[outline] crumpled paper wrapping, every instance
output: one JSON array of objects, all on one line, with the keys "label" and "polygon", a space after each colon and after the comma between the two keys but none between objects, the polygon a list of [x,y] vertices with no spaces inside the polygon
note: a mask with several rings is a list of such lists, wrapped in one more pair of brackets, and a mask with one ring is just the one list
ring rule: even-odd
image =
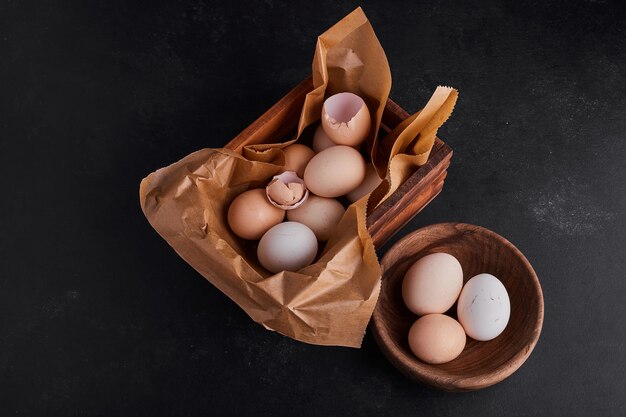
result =
[{"label": "crumpled paper wrapping", "polygon": [[305,127],[320,119],[324,99],[339,92],[351,92],[360,96],[365,102],[372,115],[372,127],[365,143],[371,147],[377,135],[385,105],[391,88],[391,74],[386,56],[368,20],[360,7],[359,7],[320,36],[317,43],[312,67],[313,89],[306,97],[298,128],[299,136]]},{"label": "crumpled paper wrapping", "polygon": [[[367,148],[379,152],[374,162],[385,160],[384,152],[391,152],[394,145],[377,144],[377,134],[391,85],[391,76],[385,54],[362,10],[358,8],[319,37],[313,62],[313,90],[306,96],[295,137],[287,142],[245,146],[240,154],[228,149],[203,149],[151,174],[142,181],[140,187],[141,207],[149,222],[186,262],[236,303],[256,322],[268,329],[307,343],[359,347],[379,294],[381,272],[371,237],[366,228],[367,196],[350,205],[315,263],[297,272],[270,273],[261,267],[256,256],[257,242],[243,240],[232,233],[227,223],[227,211],[232,199],[250,188],[264,187],[273,176],[281,172],[284,165],[284,155],[281,149],[297,140],[307,126],[319,121],[324,98],[338,92],[349,91],[362,96],[370,110],[373,128],[367,140]],[[393,170],[394,162],[386,160],[378,172],[388,172],[388,164]],[[398,130],[397,137],[409,137]],[[421,152],[427,144],[417,148]]]},{"label": "crumpled paper wrapping", "polygon": [[256,258],[256,242],[240,239],[231,232],[227,223],[226,214],[231,201],[243,191],[263,184],[281,170],[281,164],[253,161],[226,149],[204,149],[191,154],[170,166],[159,170],[142,181],[140,188],[141,206],[151,224],[183,259],[248,313],[252,319],[270,329],[304,342],[329,345],[359,346],[379,292],[380,270],[371,240],[365,229],[364,207],[350,206],[317,263],[296,272],[283,272],[272,275],[261,267]]},{"label": "crumpled paper wrapping", "polygon": [[439,86],[423,109],[407,118],[397,126],[383,139],[374,143],[374,147],[371,154],[373,163],[379,176],[385,180],[370,194],[368,209],[374,208],[387,198],[405,182],[415,171],[418,167],[424,165],[427,161],[435,141],[437,131],[451,115],[458,97],[458,92],[455,88]]}]

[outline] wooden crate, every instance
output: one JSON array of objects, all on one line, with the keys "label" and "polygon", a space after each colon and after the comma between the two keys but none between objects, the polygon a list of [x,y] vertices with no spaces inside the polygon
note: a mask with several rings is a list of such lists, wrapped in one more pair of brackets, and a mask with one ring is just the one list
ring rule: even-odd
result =
[{"label": "wooden crate", "polygon": [[[422,166],[386,200],[367,216],[367,226],[376,248],[380,247],[439,194],[443,186],[453,150],[437,137],[426,165]],[[297,129],[301,110],[307,93],[314,89],[310,76],[299,84],[224,147],[240,152],[245,145],[265,143],[273,143],[282,138],[287,137]],[[387,133],[410,115],[389,98],[384,111],[381,129]]]}]

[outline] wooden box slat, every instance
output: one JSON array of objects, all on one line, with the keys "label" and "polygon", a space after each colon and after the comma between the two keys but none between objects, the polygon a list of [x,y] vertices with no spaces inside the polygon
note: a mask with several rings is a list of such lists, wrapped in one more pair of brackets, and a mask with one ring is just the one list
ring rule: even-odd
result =
[{"label": "wooden box slat", "polygon": [[[426,164],[422,166],[386,200],[367,215],[367,226],[376,248],[380,247],[437,196],[442,189],[453,152],[444,142],[437,138]],[[291,135],[297,128],[302,107],[307,93],[314,88],[310,77],[300,83],[226,145],[226,148],[240,152],[244,146],[263,143],[275,143]],[[381,129],[388,132],[409,116],[407,112],[389,98],[383,113]]]}]

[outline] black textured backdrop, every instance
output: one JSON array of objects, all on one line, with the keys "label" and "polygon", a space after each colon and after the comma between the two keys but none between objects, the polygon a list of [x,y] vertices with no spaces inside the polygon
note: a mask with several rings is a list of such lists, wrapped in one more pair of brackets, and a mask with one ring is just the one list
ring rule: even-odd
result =
[{"label": "black textured backdrop", "polygon": [[407,381],[385,360],[368,333],[361,350],[304,345],[264,330],[181,260],[151,228],[138,207],[138,186],[141,178],[199,148],[223,145],[309,73],[316,37],[359,4],[339,1],[254,1],[245,2],[109,1],[1,1],[0,15],[0,416],[70,416],[251,415],[255,416],[504,415],[622,416],[626,414],[626,219],[626,36],[624,7],[606,2],[394,1],[361,3],[387,53],[394,79],[391,97],[411,112],[419,109],[439,83],[461,90],[455,114],[439,133],[456,151],[443,193],[399,234],[441,221],[462,221],[485,226],[507,237],[524,252],[540,276],[545,298],[545,321],[541,339],[527,363],[509,379],[484,391],[462,394],[441,393]]}]

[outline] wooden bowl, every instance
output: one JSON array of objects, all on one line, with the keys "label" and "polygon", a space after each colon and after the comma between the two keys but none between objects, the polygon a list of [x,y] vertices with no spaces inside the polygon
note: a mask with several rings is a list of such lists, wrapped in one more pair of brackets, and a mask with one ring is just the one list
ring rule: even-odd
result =
[{"label": "wooden bowl", "polygon": [[[518,369],[528,358],[537,342],[542,328],[544,309],[542,291],[537,277],[530,263],[516,247],[504,238],[482,227],[459,223],[442,223],[419,229],[396,243],[384,256],[381,263],[383,274],[381,293],[373,315],[372,329],[375,340],[385,355],[396,368],[413,380],[447,391],[465,391],[481,389],[502,381]],[[511,304],[511,313],[509,322],[504,332],[491,341],[479,342],[468,337],[465,348],[459,357],[445,364],[433,365],[423,362],[413,355],[408,344],[407,337],[410,327],[418,317],[407,309],[402,300],[401,289],[403,277],[410,266],[421,257],[435,252],[444,252],[455,256],[463,266],[464,283],[472,277],[480,273],[489,273],[499,278],[507,289]],[[456,303],[447,313],[456,319]]]}]

